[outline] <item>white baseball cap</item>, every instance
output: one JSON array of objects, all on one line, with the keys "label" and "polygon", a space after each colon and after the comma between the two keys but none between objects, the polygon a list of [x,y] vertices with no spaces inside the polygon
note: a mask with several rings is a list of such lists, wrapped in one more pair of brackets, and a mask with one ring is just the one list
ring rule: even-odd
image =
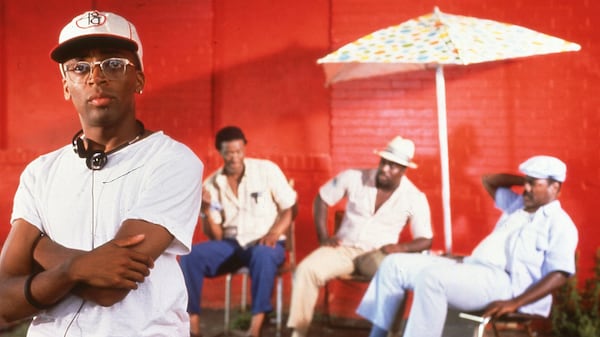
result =
[{"label": "white baseball cap", "polygon": [[142,57],[143,53],[142,45],[134,25],[122,16],[110,12],[88,11],[77,16],[63,28],[60,34],[58,44],[51,52],[50,56],[55,62],[62,63],[75,55],[72,53],[82,48],[92,48],[102,46],[107,46],[126,49],[135,52],[138,58],[140,69],[143,69]]},{"label": "white baseball cap", "polygon": [[388,143],[387,147],[383,150],[378,151],[377,149],[375,152],[376,154],[385,159],[399,164],[405,166],[412,168],[418,168],[418,165],[412,161],[415,151],[415,145],[411,140],[400,137],[402,136],[397,136]]},{"label": "white baseball cap", "polygon": [[549,178],[560,182],[564,182],[566,178],[566,164],[559,159],[551,156],[539,155],[540,156],[535,156],[528,159],[519,165],[519,171],[520,171],[527,176],[540,179],[547,179]]}]

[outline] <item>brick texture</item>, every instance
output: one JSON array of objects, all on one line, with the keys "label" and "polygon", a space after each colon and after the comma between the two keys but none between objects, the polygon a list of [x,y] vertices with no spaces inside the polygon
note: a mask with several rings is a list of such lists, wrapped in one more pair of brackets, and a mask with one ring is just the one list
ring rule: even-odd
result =
[{"label": "brick texture", "polygon": [[[221,165],[213,146],[214,132],[226,124],[241,125],[249,139],[248,156],[272,158],[297,184],[300,209],[297,221],[298,255],[300,259],[317,246],[311,210],[319,186],[337,172],[350,167],[372,167],[379,161],[373,153],[397,134],[415,140],[417,169],[406,174],[428,195],[435,232],[434,249],[444,248],[438,129],[434,70],[420,71],[324,86],[324,74],[315,59],[366,34],[432,11],[436,5],[446,12],[514,23],[579,43],[583,49],[576,53],[566,53],[460,67],[445,67],[448,136],[454,252],[467,253],[490,231],[499,215],[480,185],[480,175],[495,171],[515,172],[519,163],[534,153],[560,156],[568,165],[568,177],[561,196],[562,206],[571,214],[580,231],[578,271],[582,280],[591,275],[594,251],[599,247],[600,228],[594,224],[594,209],[600,196],[597,188],[600,114],[600,68],[595,26],[600,8],[600,3],[592,1],[478,1],[318,0],[306,2],[258,0],[208,1],[173,0],[167,3],[146,0],[124,1],[110,0],[96,1],[62,0],[47,2],[0,1],[0,213],[0,244],[10,229],[8,222],[19,175],[27,163],[38,155],[65,145],[79,126],[71,104],[63,100],[57,66],[47,57],[63,24],[74,15],[92,7],[117,12],[134,20],[143,40],[147,85],[138,102],[139,113],[148,128],[163,131],[190,146],[205,163],[207,173]],[[335,312],[350,316],[362,290],[349,290],[334,286]],[[222,307],[222,280],[216,279],[207,285],[205,305]],[[207,239],[197,230],[195,242]]]}]

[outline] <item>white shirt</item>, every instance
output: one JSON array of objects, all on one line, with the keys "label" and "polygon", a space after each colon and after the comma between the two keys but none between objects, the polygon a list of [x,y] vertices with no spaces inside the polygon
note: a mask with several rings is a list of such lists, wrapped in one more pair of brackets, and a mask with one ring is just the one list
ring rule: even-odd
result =
[{"label": "white shirt", "polygon": [[[560,271],[570,274],[575,273],[575,251],[578,241],[578,231],[570,217],[562,208],[558,200],[553,201],[539,208],[533,214],[523,211],[523,198],[507,188],[499,188],[496,193],[495,199],[497,207],[505,211],[499,220],[493,232],[488,235],[475,249],[471,257],[465,258],[465,263],[480,263],[489,264],[505,270],[510,276],[513,297],[519,296],[528,288],[553,271]],[[536,314],[547,316],[550,310],[553,296],[549,295],[541,299],[519,308],[520,312]]]},{"label": "white shirt", "polygon": [[[251,244],[265,235],[274,223],[279,211],[293,206],[296,201],[296,193],[290,185],[280,168],[274,163],[268,160],[244,158],[244,174],[239,184],[237,197],[227,182],[227,178],[222,171],[222,167],[208,177],[203,184],[210,193],[212,198],[210,214],[212,219],[224,227],[235,227],[236,234],[235,238],[242,247]],[[285,239],[284,235],[279,239]]]},{"label": "white shirt", "polygon": [[510,218],[506,213],[502,215],[494,230],[477,245],[468,259],[474,262],[489,265],[505,270],[507,266],[507,257],[511,252],[507,243],[509,238],[515,235],[519,235],[524,225],[531,221],[532,217],[531,214],[526,212],[522,208],[510,214]]},{"label": "white shirt", "polygon": [[410,227],[413,238],[429,238],[433,236],[430,217],[430,210],[426,196],[405,175],[401,179],[400,185],[375,213],[375,205],[377,190],[375,183],[377,169],[350,169],[342,172],[322,186],[319,191],[321,199],[331,207],[343,198],[347,196],[347,204],[343,220],[337,233],[337,237],[341,239],[343,245],[357,247],[366,250],[376,249],[388,244],[397,243],[400,234],[405,225],[410,221]]},{"label": "white shirt", "polygon": [[141,219],[165,227],[174,237],[173,242],[155,262],[155,267],[137,290],[130,291],[126,298],[111,307],[103,307],[70,295],[56,306],[37,315],[33,320],[28,333],[28,337],[85,336],[158,336],[183,336],[189,334],[189,323],[186,311],[187,295],[182,273],[176,259],[176,255],[189,253],[201,199],[201,180],[203,165],[190,149],[161,133],[157,132],[110,155],[106,167],[97,171],[88,170],[84,159],[79,158],[70,145],[36,159],[24,170],[15,198],[11,221],[21,218],[37,227],[60,245],[70,248],[88,251],[112,240],[123,222],[128,219]]}]

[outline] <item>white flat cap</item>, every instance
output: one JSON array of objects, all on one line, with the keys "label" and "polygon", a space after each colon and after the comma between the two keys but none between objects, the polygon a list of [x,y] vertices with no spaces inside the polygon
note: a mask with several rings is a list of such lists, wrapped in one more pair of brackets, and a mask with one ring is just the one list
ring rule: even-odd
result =
[{"label": "white flat cap", "polygon": [[566,178],[566,164],[557,158],[551,156],[539,155],[540,156],[535,156],[528,159],[519,165],[519,171],[526,175],[534,178],[545,179],[550,178],[560,182],[564,182]]}]

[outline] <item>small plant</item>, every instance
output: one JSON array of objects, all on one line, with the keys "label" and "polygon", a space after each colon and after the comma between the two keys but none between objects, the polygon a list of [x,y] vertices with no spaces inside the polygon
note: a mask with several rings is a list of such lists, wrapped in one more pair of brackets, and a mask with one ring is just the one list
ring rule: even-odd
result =
[{"label": "small plant", "polygon": [[555,295],[555,303],[552,309],[551,320],[552,318],[553,331],[556,336],[583,337],[596,337],[600,336],[600,249],[596,251],[594,273],[592,278],[586,281],[584,288],[580,290],[578,287],[577,277],[572,277]]},{"label": "small plant", "polygon": [[250,311],[240,311],[236,316],[232,323],[231,322],[231,327],[236,330],[240,330],[244,331],[248,329],[249,329],[251,320],[252,319],[252,315]]}]

